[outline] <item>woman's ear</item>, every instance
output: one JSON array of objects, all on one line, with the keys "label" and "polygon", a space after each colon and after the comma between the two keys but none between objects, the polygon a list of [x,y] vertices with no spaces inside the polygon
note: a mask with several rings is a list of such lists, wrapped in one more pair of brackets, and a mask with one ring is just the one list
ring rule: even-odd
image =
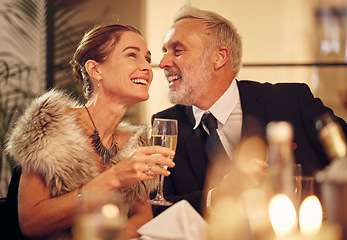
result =
[{"label": "woman's ear", "polygon": [[99,63],[94,60],[87,60],[85,64],[85,69],[91,78],[100,81],[102,78],[101,74],[99,70]]},{"label": "woman's ear", "polygon": [[215,53],[214,66],[216,71],[217,70],[221,68],[221,67],[225,65],[225,64],[229,59],[229,49],[225,46],[219,46]]}]

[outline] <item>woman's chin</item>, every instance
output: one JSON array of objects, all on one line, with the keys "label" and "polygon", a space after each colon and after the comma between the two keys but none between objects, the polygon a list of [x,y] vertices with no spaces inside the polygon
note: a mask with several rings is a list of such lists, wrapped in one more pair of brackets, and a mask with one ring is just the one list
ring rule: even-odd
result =
[{"label": "woman's chin", "polygon": [[149,94],[147,93],[146,95],[138,96],[132,100],[134,100],[135,101],[131,104],[135,104],[138,103],[143,102],[149,99]]}]

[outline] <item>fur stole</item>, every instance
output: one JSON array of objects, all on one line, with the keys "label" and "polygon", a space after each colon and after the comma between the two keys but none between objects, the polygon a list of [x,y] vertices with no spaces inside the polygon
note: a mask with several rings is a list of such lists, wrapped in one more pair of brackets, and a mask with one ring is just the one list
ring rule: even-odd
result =
[{"label": "fur stole", "polygon": [[[100,173],[93,155],[94,150],[88,142],[88,138],[77,123],[77,117],[75,113],[65,111],[72,107],[81,107],[77,102],[72,100],[63,93],[57,90],[51,90],[32,102],[23,115],[18,121],[11,133],[7,143],[7,152],[13,157],[17,164],[21,166],[24,171],[32,171],[41,175],[45,183],[50,190],[52,197],[59,196],[74,190],[83,185],[89,181]],[[134,134],[118,153],[111,160],[110,167],[127,157],[136,149],[140,147],[148,144],[148,128],[145,126],[136,126],[123,122],[118,127],[119,130],[132,131]],[[122,199],[123,205],[129,212],[136,200],[144,197],[151,191],[157,187],[157,180],[151,180],[137,183],[119,190]]]}]

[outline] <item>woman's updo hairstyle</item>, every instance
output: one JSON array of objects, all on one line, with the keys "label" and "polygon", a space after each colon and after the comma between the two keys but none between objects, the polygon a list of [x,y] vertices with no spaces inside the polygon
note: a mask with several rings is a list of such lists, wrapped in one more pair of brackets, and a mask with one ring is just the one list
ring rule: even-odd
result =
[{"label": "woman's updo hairstyle", "polygon": [[105,62],[111,53],[115,46],[119,40],[123,32],[129,31],[141,34],[136,28],[129,26],[115,24],[113,25],[99,26],[95,27],[86,33],[80,42],[70,63],[72,67],[74,77],[79,81],[83,82],[83,89],[85,98],[87,99],[91,96],[92,90],[90,78],[85,68],[85,63],[89,60],[93,60],[99,63]]}]

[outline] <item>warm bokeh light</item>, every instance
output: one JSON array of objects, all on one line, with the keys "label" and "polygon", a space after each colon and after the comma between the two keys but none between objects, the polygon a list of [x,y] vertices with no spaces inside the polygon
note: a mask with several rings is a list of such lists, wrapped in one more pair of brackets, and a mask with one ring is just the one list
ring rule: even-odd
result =
[{"label": "warm bokeh light", "polygon": [[288,235],[296,231],[297,227],[297,218],[295,209],[293,204],[288,196],[284,194],[278,194],[273,197],[270,202],[269,207],[269,212],[271,223],[275,232],[275,234],[279,237],[287,236]]},{"label": "warm bokeh light", "polygon": [[251,189],[246,191],[241,195],[240,199],[242,202],[244,209],[244,213],[246,214],[246,218],[248,219],[251,230],[252,231],[257,231],[267,227],[268,221],[266,220],[267,212],[267,206],[268,202],[267,201],[266,194],[263,190],[259,189]]},{"label": "warm bokeh light", "polygon": [[322,218],[323,216],[322,211],[322,207],[319,200],[316,196],[312,195],[308,197],[302,202],[300,209],[299,218],[300,227],[302,235],[309,236],[315,235],[319,232],[322,222]]},{"label": "warm bokeh light", "polygon": [[111,219],[119,217],[120,213],[119,209],[116,205],[112,204],[106,204],[103,206],[102,207],[101,212],[102,210],[102,215],[107,218]]}]

